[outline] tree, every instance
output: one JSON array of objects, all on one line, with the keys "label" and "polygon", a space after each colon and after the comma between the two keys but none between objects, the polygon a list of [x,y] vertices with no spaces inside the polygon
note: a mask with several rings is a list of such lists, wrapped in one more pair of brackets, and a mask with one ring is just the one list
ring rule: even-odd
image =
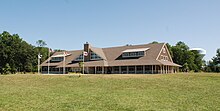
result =
[{"label": "tree", "polygon": [[184,67],[180,68],[182,71],[186,71],[186,64],[187,66],[187,71],[191,71],[190,70],[197,72],[201,71],[203,64],[202,55],[201,55],[196,51],[190,51],[188,46],[183,42],[179,41],[180,42],[177,42],[175,46],[170,46],[169,44],[167,45],[168,49],[169,51],[170,49],[171,56],[174,62],[178,64],[183,66]]},{"label": "tree", "polygon": [[0,73],[9,73],[5,71],[7,70],[11,73],[22,72],[31,72],[36,63],[36,51],[34,50],[34,46],[31,45],[21,39],[18,34],[14,34],[12,35],[9,33],[5,31],[1,34],[0,35],[0,62]]},{"label": "tree", "polygon": [[189,67],[188,63],[185,63],[185,65],[184,63],[182,67],[183,71],[184,72],[188,72],[189,71]]},{"label": "tree", "polygon": [[157,44],[159,42],[156,41],[154,41],[150,44]]},{"label": "tree", "polygon": [[36,43],[38,46],[39,47],[45,47],[47,45],[45,41],[41,40],[37,40],[39,41],[36,41]]},{"label": "tree", "polygon": [[216,55],[216,56],[212,58],[212,61],[209,61],[208,65],[207,65],[206,69],[211,69],[212,72],[220,72],[220,47],[218,50],[217,48]]},{"label": "tree", "polygon": [[217,48],[216,55],[213,59],[212,59],[214,64],[216,65],[220,64],[220,47],[218,50]]},{"label": "tree", "polygon": [[45,46],[47,45],[45,41],[43,40],[38,40],[37,42],[36,40],[37,47],[35,49],[38,53],[39,54],[43,55],[41,56],[43,57],[39,60],[42,62],[45,61],[48,57],[48,56],[49,51],[48,53],[49,49],[46,47]]}]

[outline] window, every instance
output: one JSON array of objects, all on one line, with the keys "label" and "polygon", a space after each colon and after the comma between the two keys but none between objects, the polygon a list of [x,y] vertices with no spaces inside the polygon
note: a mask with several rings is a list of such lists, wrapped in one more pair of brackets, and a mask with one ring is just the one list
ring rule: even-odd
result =
[{"label": "window", "polygon": [[63,61],[63,57],[52,57],[51,60],[52,61],[56,62],[61,61]]},{"label": "window", "polygon": [[83,61],[83,54],[80,55],[80,56],[76,58],[76,61]]},{"label": "window", "polygon": [[126,52],[121,55],[124,57],[128,57],[130,55],[128,54],[130,53]]},{"label": "window", "polygon": [[145,52],[144,54],[144,51],[139,51],[137,52],[124,52],[122,55],[122,57],[126,58],[127,57],[139,57],[144,56]]},{"label": "window", "polygon": [[166,49],[165,48],[162,49],[164,54],[165,52],[166,54]]},{"label": "window", "polygon": [[91,58],[90,56],[91,60],[98,60],[102,59],[100,56],[93,52],[91,52]]},{"label": "window", "polygon": [[162,55],[161,56],[161,60],[168,61],[168,56]]}]

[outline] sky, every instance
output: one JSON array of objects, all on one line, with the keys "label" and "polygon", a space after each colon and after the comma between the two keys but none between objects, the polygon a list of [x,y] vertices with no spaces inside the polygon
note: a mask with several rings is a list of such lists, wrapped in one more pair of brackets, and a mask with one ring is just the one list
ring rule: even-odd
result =
[{"label": "sky", "polygon": [[216,55],[216,51],[220,46],[220,0],[0,0],[0,33],[7,31],[12,34],[17,34],[24,40],[33,45],[36,45],[36,41],[41,39],[47,42],[47,47],[54,49],[75,50],[82,49],[85,42],[89,42],[92,46],[101,48],[106,47],[122,46],[128,44],[138,45],[139,44],[146,44],[155,41],[168,43],[174,46],[178,41],[182,41],[185,43],[191,48],[199,47],[205,49],[207,53],[204,59],[209,60]]}]

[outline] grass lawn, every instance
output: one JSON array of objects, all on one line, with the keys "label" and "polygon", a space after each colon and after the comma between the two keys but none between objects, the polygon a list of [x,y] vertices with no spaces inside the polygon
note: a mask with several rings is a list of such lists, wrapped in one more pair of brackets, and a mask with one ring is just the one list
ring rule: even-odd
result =
[{"label": "grass lawn", "polygon": [[77,75],[40,75],[28,74],[24,75],[20,74],[16,75],[4,75],[0,76],[0,110],[3,111],[53,111],[67,110],[83,111],[87,110],[88,111],[96,110],[101,111],[111,110],[128,111],[141,110],[160,111],[194,111],[192,110],[198,111],[202,110],[213,111],[220,110],[220,74],[207,74],[180,74],[148,75],[85,75],[79,78]]}]

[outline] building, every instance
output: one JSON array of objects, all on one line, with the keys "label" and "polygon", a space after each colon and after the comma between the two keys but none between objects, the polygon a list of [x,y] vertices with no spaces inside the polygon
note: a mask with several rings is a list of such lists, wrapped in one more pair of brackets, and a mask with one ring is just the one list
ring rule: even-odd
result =
[{"label": "building", "polygon": [[[42,69],[42,73],[47,73],[48,63],[50,68],[50,73],[54,73],[73,72],[80,72],[82,69],[81,64],[84,58],[84,72],[91,74],[159,74],[174,73],[178,71],[180,65],[173,63],[171,56],[165,43],[146,44],[140,45],[129,45],[117,47],[101,48],[97,48],[92,46],[88,43],[86,43],[83,50],[78,50],[62,52],[56,52],[49,58],[41,64]],[[84,53],[88,56],[83,57]]]},{"label": "building", "polygon": [[193,51],[197,51],[203,58],[206,54],[206,50],[201,48],[192,48],[189,50]]}]

